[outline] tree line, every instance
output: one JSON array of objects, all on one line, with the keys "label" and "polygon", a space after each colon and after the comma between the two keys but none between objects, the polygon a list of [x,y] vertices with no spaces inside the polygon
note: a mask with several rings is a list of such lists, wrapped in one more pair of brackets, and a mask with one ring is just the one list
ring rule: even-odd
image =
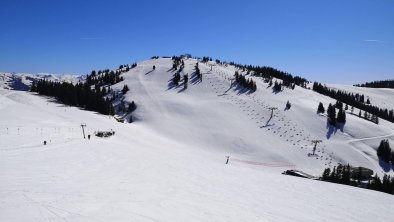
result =
[{"label": "tree line", "polygon": [[328,96],[337,100],[341,102],[357,108],[364,111],[381,118],[394,123],[394,114],[393,110],[388,110],[387,108],[383,109],[376,106],[371,105],[369,99],[365,102],[365,98],[364,95],[349,93],[344,91],[333,89],[328,88],[328,87],[317,82],[314,82],[313,86],[313,90],[321,94]]},{"label": "tree line", "polygon": [[[120,82],[124,80],[121,74],[127,72],[131,69],[137,67],[136,63],[129,65],[120,65],[117,70],[111,70],[107,69],[103,70],[93,71],[86,76],[86,80],[82,83],[80,82],[76,84],[65,82],[56,82],[45,80],[36,81],[32,83],[31,91],[36,92],[41,95],[55,97],[60,102],[66,105],[74,106],[107,115],[114,115],[114,110],[112,104],[112,100],[115,99],[116,95],[109,86]],[[122,90],[123,95],[129,90],[126,84]],[[136,109],[133,105],[130,109]],[[104,97],[111,93],[111,96]]]},{"label": "tree line", "polygon": [[394,79],[392,80],[388,80],[376,81],[363,83],[361,84],[357,84],[353,86],[361,87],[378,88],[394,88]]},{"label": "tree line", "polygon": [[247,78],[243,75],[238,73],[238,71],[235,71],[234,78],[235,76],[235,82],[242,86],[243,87],[248,89],[252,91],[256,91],[257,87],[255,82],[251,79],[245,79]]},{"label": "tree line", "polygon": [[112,115],[114,112],[110,99],[104,99],[104,95],[107,93],[104,88],[100,91],[101,90],[92,89],[90,85],[86,83],[78,83],[74,85],[73,83],[63,82],[62,83],[45,80],[41,80],[32,83],[31,91],[36,92],[41,95],[49,96],[54,97],[60,102],[66,105],[75,106],[80,107],[84,109],[97,112],[106,115]]},{"label": "tree line", "polygon": [[130,66],[128,65],[120,65],[118,70],[113,71],[115,70],[104,69],[106,70],[100,70],[96,72],[94,69],[91,73],[91,74],[87,75],[86,80],[87,84],[89,85],[102,86],[109,85],[113,85],[120,82],[124,80],[124,79],[121,75],[122,73],[127,72],[131,69],[136,67],[138,65],[135,63]]},{"label": "tree line", "polygon": [[[222,65],[226,65],[228,64],[236,67],[244,72],[246,71],[248,76],[251,72],[254,76],[261,77],[265,79],[270,79],[274,78],[281,79],[284,86],[294,88],[295,84],[296,85],[306,88],[306,86],[308,82],[306,79],[299,76],[293,76],[292,74],[267,66],[261,66],[243,65],[232,62],[227,63],[222,61],[218,59],[214,60],[218,64]],[[207,56],[202,57],[202,62],[207,63],[205,62],[212,61],[212,58]]]},{"label": "tree line", "polygon": [[[344,109],[343,108],[343,103],[339,101],[337,101],[335,105],[329,104],[327,110],[327,117],[329,122],[332,126],[336,126],[338,122],[339,123],[345,124],[346,122],[346,113]],[[318,106],[317,113],[324,113],[325,111],[324,105],[320,102]],[[338,113],[336,113],[336,109],[338,109]]]},{"label": "tree line", "polygon": [[[390,177],[390,175],[384,174],[382,179],[376,174],[372,177],[368,176],[363,173],[369,169],[358,167],[352,167],[349,165],[343,165],[339,164],[338,166],[332,168],[334,169],[328,168],[324,169],[321,179],[323,181],[353,186],[384,192],[390,194],[394,194],[394,177]],[[361,181],[369,180],[366,184]]]}]

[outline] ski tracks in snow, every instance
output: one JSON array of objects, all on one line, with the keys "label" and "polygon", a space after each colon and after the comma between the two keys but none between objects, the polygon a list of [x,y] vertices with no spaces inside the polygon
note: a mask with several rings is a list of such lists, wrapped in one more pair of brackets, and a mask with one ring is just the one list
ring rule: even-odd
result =
[{"label": "ski tracks in snow", "polygon": [[225,99],[236,106],[250,118],[260,129],[264,129],[268,132],[270,132],[286,141],[291,147],[298,148],[308,157],[313,158],[320,161],[324,161],[324,164],[330,166],[333,164],[333,153],[327,153],[325,149],[327,147],[324,143],[319,145],[316,150],[316,155],[310,155],[313,148],[311,140],[312,140],[311,135],[304,129],[285,115],[284,111],[280,110],[275,110],[272,121],[268,122],[271,114],[270,105],[255,93],[247,92],[242,92],[239,87],[237,87],[232,77],[232,74],[221,70],[220,67],[214,67],[212,71],[208,71],[205,80],[214,91],[218,97]]}]

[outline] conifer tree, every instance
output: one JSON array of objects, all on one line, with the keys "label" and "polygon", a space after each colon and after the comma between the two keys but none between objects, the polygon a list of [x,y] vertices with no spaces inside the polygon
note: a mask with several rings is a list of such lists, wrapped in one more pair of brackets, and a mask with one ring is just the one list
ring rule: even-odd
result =
[{"label": "conifer tree", "polygon": [[389,163],[392,157],[392,152],[390,147],[389,142],[388,140],[382,140],[377,150],[377,156],[384,161],[388,163]]},{"label": "conifer tree", "polygon": [[127,112],[131,113],[132,112],[136,109],[136,106],[133,100],[129,105],[128,108]]},{"label": "conifer tree", "polygon": [[125,95],[129,90],[129,89],[127,85],[124,85],[123,89],[122,90],[123,95]]},{"label": "conifer tree", "polygon": [[278,92],[282,90],[282,83],[277,83],[279,82],[275,81],[273,89]]},{"label": "conifer tree", "polygon": [[324,113],[325,111],[325,109],[322,103],[320,102],[318,106],[317,113]]},{"label": "conifer tree", "polygon": [[337,100],[335,105],[335,109],[336,108],[340,110],[344,109],[343,108],[343,103]]},{"label": "conifer tree", "polygon": [[369,183],[367,187],[368,189],[377,190],[377,191],[381,190],[382,185],[382,181],[381,180],[376,173],[375,175],[372,179],[370,183]]},{"label": "conifer tree", "polygon": [[286,108],[288,111],[291,107],[291,104],[288,100],[286,104]]},{"label": "conifer tree", "polygon": [[332,182],[336,182],[336,176],[337,178],[336,173],[336,168],[334,165],[333,171],[332,169],[331,173],[329,177],[331,179],[328,179]]},{"label": "conifer tree", "polygon": [[330,168],[327,168],[323,171],[322,180],[327,181],[329,181],[331,171]]},{"label": "conifer tree", "polygon": [[180,77],[181,79],[180,72],[179,71],[175,73],[172,80],[175,86],[178,86],[179,85]]},{"label": "conifer tree", "polygon": [[330,104],[332,103],[330,103],[327,109],[327,113],[328,117],[329,120],[331,125],[335,126],[336,124],[336,112],[335,108]]},{"label": "conifer tree", "polygon": [[337,122],[342,123],[346,123],[346,113],[345,111],[340,109],[338,112],[337,121]]},{"label": "conifer tree", "polygon": [[188,85],[188,76],[186,73],[183,77],[184,83],[183,81],[184,87],[184,89],[187,89]]}]

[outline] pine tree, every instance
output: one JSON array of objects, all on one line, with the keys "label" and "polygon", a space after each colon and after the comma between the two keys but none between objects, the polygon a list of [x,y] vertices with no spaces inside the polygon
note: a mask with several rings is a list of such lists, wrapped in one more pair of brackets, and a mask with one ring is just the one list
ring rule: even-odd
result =
[{"label": "pine tree", "polygon": [[382,179],[382,184],[381,191],[386,193],[390,193],[392,194],[391,180],[390,176],[386,174],[385,173]]},{"label": "pine tree", "polygon": [[336,112],[335,108],[330,104],[332,103],[330,103],[327,109],[327,113],[328,117],[329,120],[331,125],[335,126],[336,124]]},{"label": "pine tree", "polygon": [[37,92],[37,90],[36,81],[33,81],[32,84],[30,91],[33,92]]},{"label": "pine tree", "polygon": [[342,175],[341,180],[341,184],[344,184],[349,185],[350,183],[350,166],[348,163],[348,165],[343,167]]},{"label": "pine tree", "polygon": [[336,168],[334,165],[333,171],[332,169],[331,173],[329,177],[329,180],[332,182],[336,182],[336,176],[337,178],[336,172]]},{"label": "pine tree", "polygon": [[136,106],[133,100],[129,105],[128,108],[127,112],[129,113],[133,112],[136,108]]},{"label": "pine tree", "polygon": [[337,100],[335,105],[335,109],[336,108],[340,110],[344,109],[343,108],[343,103]]},{"label": "pine tree", "polygon": [[282,90],[282,83],[277,83],[279,82],[275,81],[273,89],[278,92]]},{"label": "pine tree", "polygon": [[175,73],[172,80],[175,86],[178,86],[179,85],[180,77],[181,79],[180,72],[179,71]]},{"label": "pine tree", "polygon": [[346,113],[345,111],[340,109],[338,112],[337,121],[337,122],[342,123],[346,123]]},{"label": "pine tree", "polygon": [[291,107],[291,105],[289,101],[288,100],[286,104],[286,108],[288,111]]},{"label": "pine tree", "polygon": [[184,87],[184,89],[187,89],[188,85],[188,76],[186,73],[183,77],[184,83],[183,81]]},{"label": "pine tree", "polygon": [[320,102],[318,106],[317,113],[319,114],[320,113],[324,113],[325,111],[325,109],[322,103]]},{"label": "pine tree", "polygon": [[389,142],[388,140],[382,140],[377,150],[377,156],[384,161],[388,163],[389,163],[392,157],[392,152],[390,147]]},{"label": "pine tree", "polygon": [[380,178],[379,178],[377,174],[375,174],[375,175],[372,179],[372,181],[368,184],[367,188],[370,189],[380,191],[382,188],[382,182]]},{"label": "pine tree", "polygon": [[122,90],[123,95],[125,95],[129,90],[129,89],[127,85],[124,85],[123,89]]},{"label": "pine tree", "polygon": [[322,180],[325,181],[329,181],[330,177],[331,170],[329,169],[331,168],[327,168],[323,171]]}]

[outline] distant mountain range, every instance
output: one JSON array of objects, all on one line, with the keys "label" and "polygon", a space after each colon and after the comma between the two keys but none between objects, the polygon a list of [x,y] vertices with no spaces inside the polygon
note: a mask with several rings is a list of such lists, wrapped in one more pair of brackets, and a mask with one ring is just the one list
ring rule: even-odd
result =
[{"label": "distant mountain range", "polygon": [[41,73],[37,74],[23,73],[10,73],[0,72],[0,84],[3,88],[21,91],[27,91],[30,89],[31,85],[34,80],[45,79],[53,81],[64,81],[76,83],[77,82],[83,80],[83,78],[81,75],[63,74],[57,74]]}]

